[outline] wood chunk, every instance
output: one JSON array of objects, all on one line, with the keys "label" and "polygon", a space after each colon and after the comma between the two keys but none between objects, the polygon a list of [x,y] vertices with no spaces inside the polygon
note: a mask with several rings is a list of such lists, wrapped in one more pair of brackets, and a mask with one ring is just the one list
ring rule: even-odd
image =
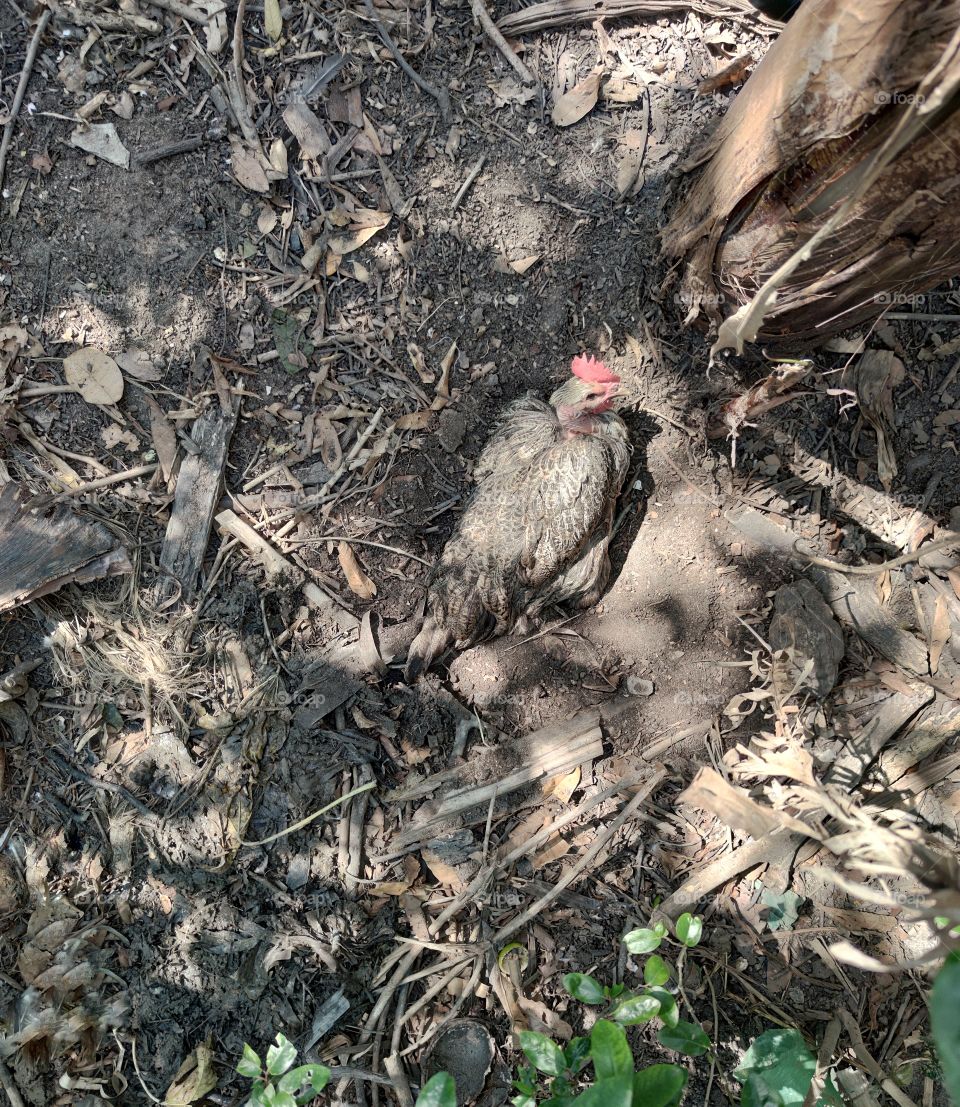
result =
[{"label": "wood chunk", "polygon": [[26,491],[12,481],[0,488],[0,612],[49,594],[71,582],[81,584],[103,577],[132,571],[132,566],[124,549],[110,531],[99,523],[81,518],[65,505],[31,508]]},{"label": "wood chunk", "polygon": [[198,453],[188,453],[183,461],[178,475],[173,505],[160,556],[160,567],[164,575],[159,587],[160,599],[169,599],[175,596],[182,601],[189,601],[193,596],[210,536],[215,509],[220,497],[229,446],[240,406],[235,404],[227,411],[215,405],[195,421],[190,437],[198,448]]},{"label": "wood chunk", "polygon": [[[794,663],[799,667],[812,660],[813,669],[805,682],[821,700],[828,695],[836,683],[844,651],[843,636],[834,616],[815,586],[807,579],[800,579],[793,583],[781,586],[774,597],[774,613],[769,627],[768,638],[773,651],[792,650]],[[774,679],[786,677],[792,685],[793,674],[784,674],[777,670]]]}]

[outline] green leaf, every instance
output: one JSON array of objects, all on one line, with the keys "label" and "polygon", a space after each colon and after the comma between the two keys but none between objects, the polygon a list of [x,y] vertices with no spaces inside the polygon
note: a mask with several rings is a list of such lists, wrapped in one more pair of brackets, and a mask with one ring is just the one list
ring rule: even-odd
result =
[{"label": "green leaf", "polygon": [[660,1009],[657,1015],[667,1027],[675,1027],[679,1021],[679,1010],[675,997],[670,993],[661,988],[654,987],[649,989],[647,993],[657,999],[660,1003]]},{"label": "green leaf", "polygon": [[633,1078],[633,1107],[672,1107],[680,1101],[687,1081],[688,1073],[678,1066],[669,1064],[654,1064],[636,1073]]},{"label": "green leaf", "polygon": [[641,928],[630,931],[623,938],[624,943],[631,954],[640,955],[650,953],[657,949],[661,943],[663,935],[658,933],[656,929]]},{"label": "green leaf", "polygon": [[291,1094],[277,1089],[274,1094],[273,1098],[269,1101],[272,1107],[298,1107],[296,1098]]},{"label": "green leaf", "polygon": [[929,1001],[932,1034],[943,1076],[944,1086],[956,1107],[960,1107],[960,952],[954,951],[941,968],[934,982]]},{"label": "green leaf", "polygon": [[797,922],[799,914],[799,907],[803,902],[803,897],[789,889],[781,894],[764,888],[760,896],[760,902],[769,909],[766,919],[767,924],[770,930],[792,930]]},{"label": "green leaf", "polygon": [[563,1053],[560,1049],[551,1039],[540,1033],[532,1031],[521,1031],[519,1035],[520,1046],[527,1058],[539,1071],[552,1076],[560,1075],[564,1071],[565,1065]]},{"label": "green leaf", "polygon": [[251,1089],[251,1093],[248,1102],[249,1107],[270,1107],[270,1101],[266,1098],[267,1090],[262,1081],[258,1081]]},{"label": "green leaf", "polygon": [[681,1020],[673,1027],[665,1026],[661,1028],[658,1034],[659,1041],[666,1047],[693,1057],[700,1056],[709,1050],[711,1046],[710,1039],[701,1027],[686,1021]]},{"label": "green leaf", "polygon": [[243,1053],[241,1059],[236,1067],[236,1071],[241,1075],[251,1078],[259,1077],[261,1073],[261,1062],[258,1054],[254,1051],[250,1045],[245,1043],[243,1049]]},{"label": "green leaf", "polygon": [[658,955],[654,954],[653,956],[649,957],[644,966],[644,980],[647,985],[654,986],[660,986],[666,984],[670,977],[670,970],[666,962]]},{"label": "green leaf", "polygon": [[685,912],[677,920],[675,926],[675,932],[678,940],[688,947],[695,947],[701,939],[703,927],[702,918]]},{"label": "green leaf", "polygon": [[630,1107],[634,1103],[633,1096],[633,1072],[626,1072],[610,1078],[601,1080],[586,1089],[572,1101],[575,1107]]},{"label": "green leaf", "polygon": [[[427,1081],[421,1090],[414,1107],[456,1107],[456,1099],[455,1084],[453,1079],[448,1073],[437,1073]],[[528,1097],[527,1102],[533,1102]]]},{"label": "green leaf", "polygon": [[275,1076],[285,1073],[296,1060],[297,1052],[296,1047],[281,1033],[277,1033],[276,1044],[268,1047],[266,1058],[266,1066],[268,1074]]},{"label": "green leaf", "polygon": [[590,1039],[585,1037],[574,1037],[564,1049],[564,1056],[567,1068],[574,1073],[579,1072],[590,1058],[591,1046]]},{"label": "green leaf", "polygon": [[330,1074],[330,1070],[320,1064],[308,1064],[292,1069],[283,1076],[278,1083],[279,1090],[296,1094],[305,1085],[311,1089],[311,1094],[319,1093],[327,1084]]},{"label": "green leaf", "polygon": [[647,1022],[660,1012],[660,1001],[648,992],[640,995],[627,998],[618,1005],[612,1013],[612,1018],[625,1025],[633,1025]]},{"label": "green leaf", "polygon": [[764,1080],[762,1076],[753,1072],[744,1083],[740,1107],[784,1107],[783,1100]]},{"label": "green leaf", "polygon": [[588,1004],[600,1004],[606,999],[604,987],[592,976],[579,973],[568,973],[563,978],[563,985],[570,995],[582,1002]]},{"label": "green leaf", "polygon": [[590,1038],[591,1054],[597,1078],[601,1081],[626,1073],[633,1074],[633,1061],[632,1054],[622,1027],[608,1020],[598,1019],[592,1029]]},{"label": "green leaf", "polygon": [[536,1103],[533,1095],[521,1094],[514,1097],[511,1101],[512,1107],[536,1107]]},{"label": "green leaf", "polygon": [[[816,1067],[816,1060],[808,1049],[800,1032],[795,1029],[773,1029],[764,1032],[753,1042],[733,1075],[750,1087],[744,1087],[743,1104],[758,1105],[766,1100],[786,1107],[802,1104],[810,1087]],[[751,1076],[756,1076],[758,1080],[750,1081]]]},{"label": "green leaf", "polygon": [[623,983],[619,983],[605,988],[604,991],[606,998],[613,999],[619,997],[625,989],[625,985]]}]

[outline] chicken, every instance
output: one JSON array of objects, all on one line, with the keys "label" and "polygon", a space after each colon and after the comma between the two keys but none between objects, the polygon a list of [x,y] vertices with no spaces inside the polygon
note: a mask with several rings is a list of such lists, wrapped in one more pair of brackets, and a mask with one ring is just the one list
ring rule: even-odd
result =
[{"label": "chicken", "polygon": [[411,681],[452,648],[461,650],[511,630],[520,617],[534,617],[551,605],[563,604],[583,608],[596,603],[607,582],[610,568],[608,552],[616,502],[628,469],[632,447],[624,421],[612,410],[621,380],[600,361],[583,355],[573,358],[570,378],[545,402],[531,395],[509,404],[475,465],[476,488],[430,579],[423,623],[408,652],[406,676]]}]

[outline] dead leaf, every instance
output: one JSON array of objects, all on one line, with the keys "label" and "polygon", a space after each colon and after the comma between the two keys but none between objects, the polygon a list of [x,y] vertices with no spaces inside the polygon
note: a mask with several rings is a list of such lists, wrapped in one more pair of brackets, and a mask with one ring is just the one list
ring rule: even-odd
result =
[{"label": "dead leaf", "polygon": [[742,83],[748,76],[753,66],[753,57],[749,54],[745,54],[738,57],[722,68],[713,76],[702,81],[697,88],[698,95],[708,95],[729,87]]},{"label": "dead leaf", "polygon": [[283,23],[279,0],[264,0],[264,28],[271,41],[277,42],[283,34]]},{"label": "dead leaf", "polygon": [[942,652],[951,637],[951,625],[950,612],[947,599],[944,595],[938,595],[931,624],[929,644],[929,665],[931,675],[936,675],[939,667]]},{"label": "dead leaf", "polygon": [[857,368],[856,389],[862,414],[875,430],[878,444],[878,474],[885,490],[889,492],[898,471],[897,461],[893,446],[893,424],[894,418],[893,391],[905,378],[905,365],[893,352],[886,350],[865,350]]},{"label": "dead leaf", "polygon": [[121,168],[130,169],[130,153],[121,141],[113,123],[104,124],[90,124],[75,129],[69,137],[69,142],[73,146]]},{"label": "dead leaf", "polygon": [[279,220],[278,214],[274,208],[266,204],[261,207],[258,217],[257,223],[258,231],[263,235],[268,235],[274,230]]},{"label": "dead leaf", "polygon": [[42,153],[37,153],[32,156],[30,162],[30,166],[44,175],[48,175],[53,170],[53,163],[48,154]]},{"label": "dead leaf", "polygon": [[960,568],[953,568],[947,571],[947,577],[958,599],[960,599]]},{"label": "dead leaf", "polygon": [[116,404],[123,397],[124,385],[123,376],[115,360],[102,350],[91,347],[78,350],[64,359],[63,365],[66,381],[79,392],[83,399],[89,403],[107,405]]},{"label": "dead leaf", "polygon": [[604,72],[602,68],[597,68],[556,100],[552,109],[551,118],[555,125],[562,127],[571,126],[585,117],[596,105],[599,95],[600,82]]},{"label": "dead leaf", "polygon": [[336,472],[339,468],[342,458],[342,451],[337,433],[330,419],[324,415],[318,415],[314,421],[314,445],[318,446],[322,462],[331,473]]},{"label": "dead leaf", "polygon": [[508,262],[510,269],[515,273],[519,275],[523,275],[534,265],[540,260],[541,255],[535,254],[522,257]]},{"label": "dead leaf", "polygon": [[377,211],[370,209],[357,209],[344,233],[331,236],[327,245],[330,252],[341,257],[360,248],[388,225],[391,219],[390,213]]},{"label": "dead leaf", "polygon": [[544,790],[547,796],[553,795],[564,804],[569,804],[571,797],[581,783],[581,766],[576,766],[573,770],[561,776],[556,777],[548,781]]},{"label": "dead leaf", "polygon": [[198,1102],[216,1087],[218,1080],[213,1064],[212,1038],[208,1038],[205,1042],[197,1045],[180,1066],[164,1097],[164,1102],[172,1104],[192,1104]]},{"label": "dead leaf", "polygon": [[376,586],[363,570],[350,545],[341,541],[338,545],[338,559],[348,585],[353,593],[363,600],[372,600],[377,594]]},{"label": "dead leaf", "polygon": [[109,108],[112,112],[122,119],[129,120],[133,117],[135,107],[132,95],[129,91],[125,90]]},{"label": "dead leaf", "polygon": [[426,384],[430,384],[434,382],[436,378],[432,370],[427,366],[425,356],[422,350],[416,343],[411,342],[407,344],[407,351],[412,364],[422,383]]},{"label": "dead leaf", "polygon": [[510,104],[524,104],[534,99],[538,95],[536,87],[523,84],[514,76],[509,74],[498,80],[493,80],[486,82],[494,95],[494,107],[501,107]]},{"label": "dead leaf", "polygon": [[125,430],[113,422],[100,433],[106,449],[113,449],[121,447],[129,452],[134,452],[140,449],[140,442],[131,431]]},{"label": "dead leaf", "polygon": [[315,160],[331,150],[329,138],[319,117],[303,101],[297,101],[287,106],[283,113],[284,122],[299,144],[302,157],[307,160]]},{"label": "dead leaf", "polygon": [[176,460],[178,450],[176,432],[172,424],[153,397],[148,393],[144,396],[150,413],[151,433],[154,447],[164,480],[168,481],[172,474]]},{"label": "dead leaf", "polygon": [[238,137],[232,135],[230,139],[231,149],[231,167],[238,183],[243,187],[251,191],[262,193],[269,192],[270,186],[264,168],[256,154],[244,145]]},{"label": "dead leaf", "polygon": [[115,360],[123,372],[129,376],[141,382],[155,382],[161,380],[163,375],[161,370],[157,368],[144,351],[132,349],[116,356]]},{"label": "dead leaf", "polygon": [[417,431],[426,429],[429,424],[434,413],[432,410],[427,409],[403,415],[398,418],[394,425],[394,429],[401,431]]}]

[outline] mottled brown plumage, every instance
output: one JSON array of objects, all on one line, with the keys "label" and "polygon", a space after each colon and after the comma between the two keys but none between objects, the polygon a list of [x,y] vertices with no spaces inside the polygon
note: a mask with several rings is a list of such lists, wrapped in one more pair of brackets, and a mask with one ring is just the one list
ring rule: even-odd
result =
[{"label": "mottled brown plumage", "polygon": [[452,647],[460,650],[509,631],[520,616],[534,616],[552,604],[588,607],[597,601],[609,577],[608,550],[616,502],[629,466],[631,448],[625,424],[610,408],[620,380],[594,359],[578,358],[573,361],[571,378],[545,402],[530,395],[508,406],[479,457],[474,472],[477,486],[431,577],[424,622],[408,653],[407,677],[412,680]]}]

